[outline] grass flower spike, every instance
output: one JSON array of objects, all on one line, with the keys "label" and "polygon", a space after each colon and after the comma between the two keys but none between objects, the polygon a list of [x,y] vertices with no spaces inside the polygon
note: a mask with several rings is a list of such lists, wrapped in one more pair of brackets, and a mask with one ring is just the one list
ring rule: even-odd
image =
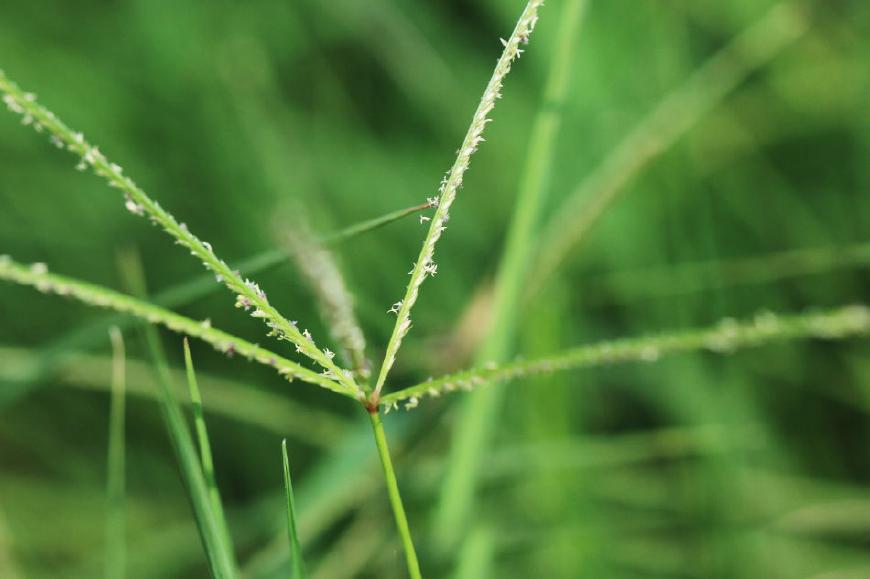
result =
[{"label": "grass flower spike", "polygon": [[[208,576],[214,579],[373,577],[470,579],[625,575],[778,577],[792,569],[826,578],[870,569],[863,537],[868,455],[855,443],[870,416],[867,287],[866,173],[856,162],[870,145],[861,107],[860,10],[808,8],[795,0],[735,8],[726,2],[635,3],[629,13],[614,3],[564,0],[536,27],[543,0],[452,7],[347,1],[222,10],[203,2],[103,12],[85,22],[97,43],[58,43],[75,31],[46,26],[53,11],[9,11],[0,22],[7,71],[27,65],[42,95],[68,96],[87,135],[109,134],[145,159],[142,189],[119,166],[0,70],[0,98],[24,136],[0,133],[0,318],[0,455],[0,504],[0,577]],[[436,248],[454,218],[453,205],[485,133],[503,162],[467,201],[481,201],[457,251]],[[238,262],[198,237],[147,182],[165,181],[202,197],[221,246],[260,249]],[[63,195],[73,168],[95,174],[119,192],[105,197],[168,233],[184,251],[168,256],[151,230],[123,231],[127,211],[105,214],[90,194]],[[509,100],[513,121],[486,132],[507,77],[534,32],[538,36],[524,88]],[[99,51],[100,31],[129,30],[125,51]],[[34,260],[92,280],[118,273],[120,292],[63,275]],[[260,323],[212,309],[226,287],[236,308]],[[182,334],[184,350],[168,356],[161,327]],[[419,179],[460,142],[427,191]],[[410,327],[424,318],[434,325],[426,341],[409,338]],[[256,345],[261,322],[282,347]],[[477,77],[473,104],[453,101]],[[410,215],[392,234],[367,234]],[[101,309],[87,319],[69,301]],[[439,275],[430,295],[419,298],[426,279]],[[297,380],[331,391],[286,388]],[[321,221],[337,228],[327,236],[312,227]],[[115,252],[115,268],[92,257]],[[153,261],[142,268],[137,247]]]},{"label": "grass flower spike", "polygon": [[45,130],[52,135],[52,142],[78,155],[81,159],[77,168],[83,170],[90,166],[98,176],[105,178],[110,185],[123,191],[126,208],[136,215],[148,216],[153,223],[160,226],[214,273],[218,282],[225,285],[236,294],[236,306],[250,312],[253,317],[262,318],[270,330],[270,335],[293,342],[298,352],[312,359],[325,369],[325,375],[335,380],[347,389],[359,391],[358,387],[348,373],[337,367],[327,355],[316,346],[311,338],[298,330],[295,324],[282,316],[270,304],[264,291],[255,283],[242,277],[215,254],[211,245],[192,234],[184,223],[180,223],[124,174],[120,166],[110,162],[97,148],[86,141],[81,133],[72,131],[50,111],[37,103],[35,95],[23,91],[0,70],[0,92],[4,93],[3,99],[10,111],[23,115],[24,123],[34,126],[38,133]]},{"label": "grass flower spike", "polygon": [[220,351],[229,354],[235,354],[272,367],[288,380],[298,379],[315,384],[348,396],[355,396],[355,391],[264,348],[211,327],[209,323],[196,321],[126,295],[66,277],[49,273],[45,264],[38,263],[28,266],[13,261],[7,256],[0,256],[0,278],[31,286],[43,292],[71,297],[88,304],[129,314],[153,324],[162,325],[174,331],[206,341]]},{"label": "grass flower spike", "polygon": [[521,44],[527,44],[538,18],[537,11],[544,1],[532,0],[527,5],[519,19],[513,32],[507,41],[503,40],[504,49],[478,106],[466,135],[458,152],[456,160],[441,184],[438,197],[430,200],[430,204],[438,205],[419,255],[410,273],[411,277],[404,298],[394,305],[398,317],[391,336],[372,397],[376,403],[387,376],[395,361],[396,354],[411,326],[410,311],[418,297],[420,287],[427,276],[435,274],[437,266],[433,261],[435,245],[446,228],[450,208],[462,183],[472,156],[484,140],[482,134],[487,123],[493,120],[487,117],[495,106],[495,102],[500,96],[504,78],[510,72],[512,63],[522,54]]},{"label": "grass flower spike", "polygon": [[422,383],[384,396],[380,402],[388,410],[397,408],[401,401],[408,410],[416,407],[423,397],[437,397],[444,393],[462,390],[468,391],[492,382],[566,370],[596,367],[625,362],[653,362],[664,356],[683,352],[700,351],[724,353],[774,342],[804,338],[839,339],[870,334],[870,308],[864,305],[852,305],[832,310],[787,316],[768,312],[757,315],[754,319],[740,322],[728,318],[712,328],[664,333],[658,336],[623,339],[574,348],[555,356],[529,360],[518,360],[502,365],[493,365],[461,372]]}]

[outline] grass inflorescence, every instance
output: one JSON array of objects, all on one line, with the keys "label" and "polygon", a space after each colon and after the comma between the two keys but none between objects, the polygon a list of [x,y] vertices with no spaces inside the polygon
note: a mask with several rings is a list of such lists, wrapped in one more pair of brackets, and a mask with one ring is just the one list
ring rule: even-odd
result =
[{"label": "grass inflorescence", "polygon": [[[746,410],[744,393],[720,407],[704,391],[697,367],[665,382],[693,384],[693,395],[674,403],[675,415],[705,418],[676,432],[666,428],[629,440],[560,445],[557,439],[575,430],[566,401],[569,371],[657,360],[680,353],[727,353],[792,340],[842,340],[870,335],[870,309],[865,305],[799,307],[794,315],[778,305],[742,322],[725,314],[704,318],[722,321],[708,328],[652,332],[566,349],[550,346],[545,353],[524,357],[515,354],[536,339],[535,299],[546,293],[554,311],[576,297],[572,283],[555,274],[641,172],[672,148],[754,74],[810,32],[810,14],[787,1],[777,3],[668,92],[569,196],[551,200],[571,104],[572,72],[579,61],[589,2],[569,0],[561,5],[551,62],[527,137],[519,139],[526,149],[517,180],[518,195],[491,286],[482,292],[488,316],[476,341],[471,370],[452,360],[426,381],[394,370],[425,281],[440,272],[434,255],[453,215],[452,210],[509,74],[529,43],[544,2],[528,0],[478,101],[453,163],[430,198],[326,236],[317,234],[297,212],[275,228],[283,246],[228,265],[211,246],[128,177],[119,165],[0,71],[0,90],[7,108],[57,146],[76,155],[80,171],[90,170],[121,193],[126,209],[160,227],[206,268],[209,276],[175,284],[149,299],[139,258],[127,253],[120,265],[128,294],[51,272],[43,262],[27,265],[0,254],[0,278],[135,319],[150,363],[128,360],[123,330],[130,321],[101,320],[82,330],[55,337],[54,347],[31,357],[20,350],[0,347],[0,381],[36,382],[47,374],[32,367],[51,366],[52,352],[68,345],[84,348],[94,335],[104,342],[106,321],[119,323],[112,330],[105,569],[107,579],[134,572],[127,542],[128,425],[125,403],[127,393],[152,385],[185,487],[210,574],[213,578],[330,576],[336,568],[350,576],[368,565],[393,570],[392,543],[381,539],[373,488],[385,489],[410,578],[422,579],[424,570],[448,567],[455,578],[494,576],[502,572],[501,554],[520,544],[537,566],[532,573],[517,565],[522,576],[565,576],[579,568],[596,575],[595,556],[605,535],[590,536],[594,517],[566,486],[547,476],[549,468],[645,468],[664,459],[702,462],[703,474],[720,485],[705,517],[732,516],[723,496],[745,497],[743,484],[754,476],[735,453],[774,444],[761,415]],[[281,443],[284,486],[280,499],[288,541],[263,541],[262,529],[276,527],[274,501],[230,511],[219,488],[224,458],[206,426],[208,409],[219,408],[222,416],[284,435],[295,427],[299,442],[332,452],[322,467],[293,490],[287,439]],[[358,300],[330,248],[426,208],[418,220],[428,226],[403,296],[387,310],[397,318],[385,332],[381,366],[372,369],[368,356],[378,345],[366,335],[374,309],[384,318],[383,296]],[[289,381],[300,380],[348,398],[366,410],[383,477],[375,486],[366,469],[373,466],[348,418],[251,390],[250,376],[210,392],[205,384],[226,384],[195,370],[188,337],[206,342],[219,352],[267,367]],[[405,444],[420,425],[431,426],[416,413],[390,424],[402,454],[391,453],[383,416],[396,408],[417,409],[423,400],[458,391],[471,391],[461,402],[449,457],[404,479]],[[688,273],[699,279],[732,262],[772,278],[794,272],[827,273],[837,265],[866,266],[866,244],[856,242],[820,255],[818,251],[774,252],[763,258],[697,266]],[[318,303],[322,324],[332,341],[321,340],[276,307],[252,276],[266,275],[290,261]],[[222,286],[234,293],[235,307],[264,322],[276,346],[267,348],[169,308],[211,306],[204,299]],[[649,513],[674,509],[673,498],[648,488],[621,487],[619,471],[584,480],[582,501],[601,493],[619,505],[639,505]],[[540,509],[555,513],[583,510],[583,529],[548,529],[534,545],[508,522]],[[514,452],[492,452],[503,403],[516,399],[527,403],[511,415],[511,436],[520,439],[530,430],[541,438]],[[262,57],[255,42],[238,37],[221,66],[227,79]],[[662,279],[674,285],[674,268],[661,273],[626,274],[637,300],[667,293],[643,279]],[[313,562],[306,551],[345,523],[349,530],[329,562]],[[157,330],[160,326],[183,335],[184,373],[174,372]],[[385,22],[407,28],[394,39],[404,48],[432,56],[404,18],[396,13]],[[417,525],[418,504],[403,502],[399,481],[422,502],[437,502],[429,533]],[[276,86],[254,65],[242,91],[276,93]],[[60,367],[103,372],[105,359],[76,356]],[[506,518],[475,506],[483,487],[491,503],[515,505]],[[370,39],[395,71],[403,68],[402,51]],[[182,376],[188,385],[194,435],[176,394]],[[340,2],[335,15],[348,21],[369,13]],[[711,283],[694,281],[692,291],[720,289],[730,282],[721,275]],[[254,134],[264,111],[247,111],[235,103]],[[0,518],[0,575],[15,566],[3,563],[8,547]],[[737,541],[722,539],[718,558],[730,561]],[[738,520],[749,520],[763,509],[747,499]],[[501,382],[527,379],[507,401]],[[666,561],[656,569],[658,575],[686,574]],[[570,558],[552,557],[548,549],[569,544]],[[82,377],[64,369],[66,382],[82,387]],[[246,393],[262,403],[263,409],[244,408]],[[273,172],[264,179],[274,188],[284,185]],[[669,409],[666,394],[648,404]],[[333,85],[311,89],[332,96]],[[376,4],[365,8],[375,14],[387,8]],[[285,341],[292,345],[288,357],[280,353]],[[581,335],[593,333],[591,316]]]}]

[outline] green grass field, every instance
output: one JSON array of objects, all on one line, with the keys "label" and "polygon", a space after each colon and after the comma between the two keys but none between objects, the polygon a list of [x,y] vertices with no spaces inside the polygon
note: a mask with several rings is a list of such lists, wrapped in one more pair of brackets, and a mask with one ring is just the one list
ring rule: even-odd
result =
[{"label": "green grass field", "polygon": [[[857,579],[870,576],[870,354],[866,308],[837,309],[870,301],[870,6],[865,0],[549,0],[503,87],[435,252],[438,273],[427,278],[382,393],[399,405],[382,419],[423,578]],[[366,232],[335,238],[334,233],[437,197],[497,61],[526,2],[311,1],[226,3],[150,0],[63,2],[8,2],[0,6],[0,70],[93,144],[232,267],[253,257],[269,266],[252,275],[276,309],[342,357],[330,313],[341,309],[317,292],[319,281],[287,254],[288,236],[307,227],[332,251],[353,301],[374,386],[398,317],[387,311],[402,298],[436,210],[430,206]],[[215,558],[201,513],[224,512],[233,548],[232,574],[247,579],[292,578],[281,445],[287,441],[301,554],[310,579],[408,577],[405,556],[365,411],[358,402],[299,380],[290,383],[233,347],[225,354],[191,336],[190,345],[222,507],[192,501],[161,412],[173,387],[197,444],[181,334],[160,327],[147,332],[130,317],[0,280],[0,578],[209,578]],[[262,322],[244,314],[190,251],[126,208],[121,194],[5,109],[0,116],[0,256],[153,301],[321,372],[289,343],[266,337]],[[591,349],[581,367],[462,391],[401,396],[389,394],[472,367],[552,356],[580,346],[648,336],[631,355]],[[672,354],[660,336],[716,328]],[[773,334],[761,341],[730,333],[738,322]],[[208,292],[185,285],[206,275]],[[167,366],[152,362],[162,345]],[[820,321],[807,315],[841,312]]]}]

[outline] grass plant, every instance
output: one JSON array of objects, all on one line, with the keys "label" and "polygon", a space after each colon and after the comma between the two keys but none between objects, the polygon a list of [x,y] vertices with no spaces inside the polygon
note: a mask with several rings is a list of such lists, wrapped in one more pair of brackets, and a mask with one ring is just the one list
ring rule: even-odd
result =
[{"label": "grass plant", "polygon": [[[467,178],[508,75],[529,44],[543,1],[529,0],[507,39],[451,165],[433,196],[322,237],[294,205],[272,227],[284,248],[229,261],[127,176],[120,167],[0,70],[0,92],[8,109],[78,159],[78,170],[89,169],[121,193],[126,209],[158,226],[205,267],[208,277],[179,282],[149,298],[144,267],[135,253],[123,252],[117,265],[128,292],[50,272],[45,263],[26,264],[0,254],[0,279],[111,311],[110,315],[58,334],[46,349],[0,347],[0,381],[22,386],[3,399],[13,400],[62,369],[68,384],[104,387],[99,376],[111,368],[105,576],[113,579],[139,568],[131,548],[129,468],[127,448],[136,416],[128,416],[127,393],[144,393],[158,401],[211,577],[219,579],[310,576],[396,574],[391,541],[385,540],[374,497],[387,498],[409,577],[453,576],[458,579],[502,576],[515,551],[523,555],[510,576],[621,576],[621,565],[643,576],[742,576],[770,569],[761,556],[766,550],[801,561],[833,561],[835,556],[801,554],[799,529],[823,527],[840,512],[822,502],[798,502],[789,497],[817,492],[780,472],[757,473],[748,456],[780,447],[773,432],[738,372],[722,379],[727,395],[707,390],[699,367],[713,356],[804,340],[817,348],[870,335],[870,310],[860,299],[803,301],[797,313],[773,313],[777,302],[750,316],[739,308],[712,316],[718,323],[620,338],[589,317],[579,329],[553,330],[589,345],[516,357],[540,323],[524,309],[540,307],[540,295],[556,304],[578,298],[558,272],[642,171],[671,150],[750,77],[811,32],[811,15],[796,3],[780,1],[669,91],[570,195],[552,198],[564,181],[556,172],[565,149],[561,128],[572,119],[571,97],[587,80],[572,78],[592,8],[586,0],[568,0],[553,8],[552,58],[545,78],[528,135],[522,137],[516,198],[498,255],[474,352],[469,370],[456,363],[438,366],[442,377],[425,377],[408,369],[420,350],[407,347],[413,314],[427,320],[418,304],[425,281],[441,272],[434,256],[444,254],[454,205]],[[629,286],[615,301],[650,300],[677,293],[720,291],[729,285],[867,266],[866,241],[860,239],[833,250],[795,249],[759,257],[683,264],[681,269],[631,270],[600,282],[607,287]],[[673,372],[694,389],[681,401],[639,395],[644,404],[687,420],[674,428],[648,423],[646,433],[598,441],[575,435],[569,400],[584,400],[584,414],[597,401],[564,385],[572,371],[616,368],[621,381],[631,383],[639,365],[669,368],[678,353],[692,360]],[[413,213],[427,229],[402,297],[388,308],[396,323],[367,336],[371,311],[388,309],[353,296],[354,284],[330,249],[353,238],[355,243],[386,224],[406,225]],[[206,411],[282,435],[283,492],[260,474],[250,479],[271,488],[260,501],[227,509],[220,442],[206,427]],[[678,537],[716,521],[725,521],[709,551],[717,560],[689,561],[680,548],[673,557],[646,535],[636,540],[589,506],[600,498],[639,513],[640,528],[659,528],[654,513],[684,508],[694,517],[685,528],[666,529]],[[282,139],[244,93],[275,94],[274,78],[235,79],[246,63],[262,56],[256,41],[238,36],[221,66],[221,82],[231,86],[233,105],[251,139],[263,128],[265,143]],[[440,418],[433,400],[456,391],[469,391],[458,404],[448,457],[414,471],[406,466],[424,451]],[[215,326],[227,323],[212,294],[222,286],[232,291],[235,308],[264,323],[273,342],[265,347]],[[243,377],[229,382],[195,370],[188,337],[205,342],[221,354],[249,361]],[[287,308],[271,274],[289,262],[318,303],[320,321],[296,304]],[[276,392],[254,390],[249,383],[272,375],[318,387],[328,401],[305,405]],[[286,437],[329,454],[293,492]],[[435,69],[440,66],[411,19],[389,11],[396,38]],[[439,106],[422,80],[411,81],[403,55],[377,48],[390,58],[388,66],[432,111]],[[536,508],[582,512],[571,524],[530,531],[510,521],[536,521]],[[373,477],[371,444],[333,399],[348,401],[367,413],[382,477]],[[168,561],[151,576],[173,576],[170,551],[185,548],[168,531],[151,546]],[[715,481],[717,486],[696,485],[675,501],[666,488],[671,468],[693,481]],[[183,335],[183,372],[173,368],[178,352],[163,350],[161,328]],[[141,345],[150,361],[128,360],[129,320],[138,321]],[[82,354],[111,323],[112,358]],[[576,495],[556,478],[565,471],[595,471]],[[867,391],[827,396],[868,416]],[[289,181],[282,170],[264,161],[262,180],[277,191]],[[493,448],[506,414],[513,417],[514,448]],[[336,18],[355,21],[389,9],[378,2],[369,13],[334,8]],[[186,381],[195,435],[191,434],[177,390]],[[0,571],[18,569],[5,560],[10,549],[0,517]],[[620,538],[613,551],[623,564],[595,559],[612,536]],[[846,485],[830,496],[866,501],[865,495]],[[384,416],[399,408],[416,412],[399,414],[389,426],[394,443],[388,444]],[[372,368],[373,335],[383,339],[382,362]],[[667,377],[664,391],[680,397],[685,386]],[[336,551],[309,556],[337,533]],[[524,427],[544,437],[522,447]],[[334,92],[328,84],[310,89],[328,100]],[[735,522],[723,494],[736,493]],[[430,513],[419,507],[422,496],[438,504]],[[752,532],[738,537],[731,525],[752,526]],[[265,276],[271,297],[250,276]],[[759,488],[770,504],[750,495],[749,488]],[[452,71],[444,70],[446,84],[458,86]],[[855,355],[850,368],[870,369]],[[854,564],[870,566],[870,559],[859,553]],[[276,518],[275,504],[284,504],[287,514]],[[608,410],[607,394],[598,394],[602,409]],[[792,533],[780,541],[771,529]],[[215,321],[199,318],[212,307]],[[767,576],[793,577],[791,569]],[[820,508],[801,518],[802,508]]]}]

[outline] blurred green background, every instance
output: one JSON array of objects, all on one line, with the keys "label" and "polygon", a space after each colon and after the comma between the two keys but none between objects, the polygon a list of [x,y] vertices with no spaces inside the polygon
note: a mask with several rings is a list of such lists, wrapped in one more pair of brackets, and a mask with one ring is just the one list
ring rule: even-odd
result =
[{"label": "blurred green background", "polygon": [[[472,526],[454,530],[458,544],[442,549],[432,531],[461,393],[385,418],[425,577],[531,577],[854,578],[870,576],[870,363],[867,340],[789,343],[723,356],[699,354],[508,384],[492,445],[482,458]],[[0,68],[90,141],[230,263],[278,246],[282,208],[290,199],[303,205],[318,231],[327,232],[425,201],[450,166],[494,63],[524,3],[489,0],[417,2],[407,0],[198,2],[192,0],[34,1],[0,5]],[[863,0],[792,3],[809,22],[805,31],[746,70],[746,78],[691,128],[640,167],[617,166],[629,180],[576,252],[542,288],[518,315],[517,353],[530,357],[604,339],[710,325],[722,319],[867,301],[870,284],[870,4]],[[404,577],[406,570],[364,413],[357,405],[194,343],[219,481],[246,578],[286,577],[280,439],[288,438],[307,567],[313,577]],[[110,345],[102,311],[3,282],[0,303],[0,577],[89,578],[103,574]],[[576,43],[545,210],[548,219],[668,95],[741,31],[766,17],[768,0],[589,0]],[[469,365],[476,349],[552,54],[563,2],[550,0],[523,58],[515,65],[437,252],[439,275],[426,283],[388,388],[393,390]],[[199,275],[202,268],[163,233],[125,210],[119,195],[9,113],[0,115],[0,252],[23,262],[46,262],[52,271],[124,291],[118,252],[138,250],[152,293]],[[205,577],[205,560],[160,415],[138,333],[125,333],[130,360],[127,441],[128,576],[143,578]],[[385,312],[401,295],[426,230],[414,216],[336,247],[375,361],[380,361],[395,319]],[[287,264],[256,278],[278,308],[317,336],[327,336],[297,271]],[[237,312],[223,290],[177,311],[265,345],[261,324]],[[183,368],[180,336],[161,333],[174,367]]]}]

